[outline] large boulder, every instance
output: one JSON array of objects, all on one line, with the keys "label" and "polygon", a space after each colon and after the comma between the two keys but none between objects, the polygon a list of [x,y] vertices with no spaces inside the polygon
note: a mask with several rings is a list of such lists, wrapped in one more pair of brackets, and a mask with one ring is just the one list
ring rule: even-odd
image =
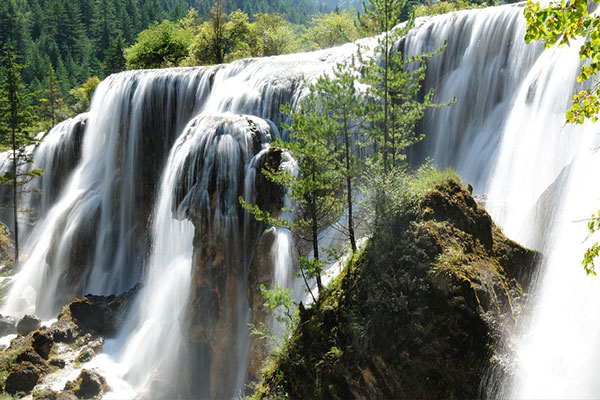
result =
[{"label": "large boulder", "polygon": [[47,360],[52,349],[54,343],[53,334],[47,330],[43,330],[45,331],[40,331],[34,332],[33,337],[32,345],[35,350],[43,359]]},{"label": "large boulder", "polygon": [[320,398],[324,399],[371,398],[482,398],[480,384],[489,368],[500,363],[503,334],[515,326],[520,303],[531,279],[539,255],[507,239],[493,223],[490,217],[457,182],[450,180],[435,186],[421,195],[415,205],[409,204],[397,216],[389,216],[390,230],[376,232],[362,253],[332,288],[324,293],[317,304],[308,309],[300,308],[300,323],[285,349],[277,358],[258,391],[258,398]]},{"label": "large boulder", "polygon": [[40,370],[43,371],[47,371],[48,365],[44,359],[35,351],[32,349],[27,349],[19,354],[14,362],[20,364],[24,362],[29,362]]},{"label": "large boulder", "polygon": [[17,323],[17,331],[19,334],[24,336],[31,332],[36,330],[40,328],[41,324],[41,320],[35,316],[30,315],[26,315]]},{"label": "large boulder", "polygon": [[[124,311],[141,287],[139,283],[127,292],[121,295],[102,296],[88,295],[80,299],[76,299],[68,305],[69,311],[78,328],[83,331],[109,336],[115,333],[124,314]],[[59,334],[66,340],[70,340],[68,331]]]},{"label": "large boulder", "polygon": [[100,375],[96,372],[92,370],[83,369],[78,377],[75,381],[68,381],[65,385],[63,394],[73,394],[80,399],[100,399],[107,387],[105,378]]},{"label": "large boulder", "polygon": [[5,387],[5,391],[11,395],[26,394],[30,393],[37,383],[40,376],[40,371],[31,362],[26,361],[14,366],[6,380]]}]

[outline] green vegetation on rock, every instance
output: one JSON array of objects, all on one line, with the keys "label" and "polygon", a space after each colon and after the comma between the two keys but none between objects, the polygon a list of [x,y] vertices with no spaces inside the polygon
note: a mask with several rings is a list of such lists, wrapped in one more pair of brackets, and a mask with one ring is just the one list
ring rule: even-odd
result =
[{"label": "green vegetation on rock", "polygon": [[479,385],[486,368],[494,359],[501,328],[514,325],[513,306],[530,280],[536,253],[519,246],[502,235],[489,216],[457,182],[454,173],[441,173],[428,167],[417,172],[416,177],[398,176],[395,188],[398,193],[388,196],[401,204],[385,208],[395,212],[376,227],[367,246],[310,309],[300,308],[300,322],[288,341],[265,369],[264,382],[256,391],[254,398],[305,398],[328,399],[363,398],[480,398]]}]

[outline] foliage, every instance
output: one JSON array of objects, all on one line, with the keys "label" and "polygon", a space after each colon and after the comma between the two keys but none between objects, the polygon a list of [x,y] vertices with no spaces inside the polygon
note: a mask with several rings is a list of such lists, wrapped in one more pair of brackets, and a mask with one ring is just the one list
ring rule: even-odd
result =
[{"label": "foliage", "polygon": [[451,0],[447,1],[439,1],[435,2],[431,1],[426,1],[422,4],[417,5],[414,10],[414,14],[415,18],[425,16],[433,16],[457,11],[465,9],[470,9],[482,6],[474,2],[470,2],[466,0]]},{"label": "foliage", "polygon": [[[302,24],[307,22],[314,13],[325,11],[325,8],[317,2],[309,0],[227,0],[225,4],[224,12],[229,13],[237,10],[241,10],[249,15],[262,14],[278,14],[282,15],[289,21],[295,24]],[[215,4],[223,0],[196,0],[195,7],[200,15],[208,15]]]},{"label": "foliage", "polygon": [[64,102],[59,86],[59,82],[52,66],[50,66],[48,71],[46,88],[43,93],[44,97],[38,100],[41,104],[39,112],[39,117],[46,120],[45,129],[48,130],[52,128],[57,123],[58,119],[62,119],[65,115]]},{"label": "foliage", "polygon": [[[582,262],[584,269],[588,275],[596,276],[597,274],[595,268],[595,261],[600,254],[600,246],[598,242],[595,242],[591,247],[586,250],[584,254],[584,258]],[[588,222],[588,228],[590,235],[600,230],[600,210],[597,217],[595,214],[592,214],[591,218]]]},{"label": "foliage", "polygon": [[268,14],[260,13],[253,16],[254,22],[251,24],[249,37],[252,50],[252,56],[269,56],[281,54],[288,54],[302,49],[300,40],[292,24],[284,19],[282,14]]},{"label": "foliage", "polygon": [[82,85],[71,90],[70,93],[76,100],[76,102],[72,108],[75,113],[80,113],[85,111],[89,108],[91,99],[96,88],[99,85],[100,81],[98,77],[91,77],[86,80]]},{"label": "foliage", "polygon": [[419,199],[423,198],[437,186],[445,181],[452,180],[460,182],[458,174],[452,169],[442,170],[436,169],[432,162],[428,161],[411,174],[407,172],[406,167],[393,167],[386,174],[379,168],[372,169],[365,177],[360,189],[365,195],[365,199],[362,204],[366,211],[374,235],[387,235],[391,232],[392,226],[395,222],[412,214],[414,210],[419,204]]},{"label": "foliage", "polygon": [[[556,44],[560,47],[568,45],[578,39],[583,39],[579,49],[580,58],[583,62],[580,72],[577,78],[577,82],[589,82],[593,78],[596,82],[600,71],[600,18],[594,14],[590,14],[588,7],[592,4],[582,0],[575,0],[568,2],[552,3],[546,7],[542,7],[539,3],[528,0],[525,9],[524,14],[527,21],[526,42],[541,41],[547,49]],[[566,112],[566,119],[568,123],[583,124],[587,118],[596,123],[600,109],[599,83],[595,82],[586,88],[573,95],[572,106]],[[600,253],[600,247],[597,241],[585,252],[582,264],[587,274],[596,275],[594,261]],[[593,214],[588,223],[588,228],[590,235],[599,230],[598,218]]]},{"label": "foliage", "polygon": [[[542,41],[547,49],[557,43],[561,47],[569,44],[578,37],[584,38],[579,51],[581,60],[585,61],[577,78],[577,82],[584,82],[597,75],[600,70],[600,20],[597,16],[589,14],[587,1],[575,0],[567,4],[563,1],[559,3],[554,3],[547,7],[542,7],[539,3],[528,0],[524,13],[527,23],[527,31],[525,37],[527,43],[534,41]],[[591,88],[585,89],[573,96],[573,105],[566,113],[567,122],[582,124],[588,118],[595,122],[600,108],[600,100],[598,96],[598,84],[594,84]]]},{"label": "foliage", "polygon": [[292,297],[292,293],[290,289],[281,287],[277,284],[273,289],[269,289],[262,283],[260,287],[261,294],[265,301],[263,305],[274,312],[275,320],[279,323],[282,328],[280,333],[282,337],[274,337],[264,325],[258,327],[251,325],[251,335],[270,341],[273,346],[278,347],[288,338],[298,321],[298,306]]},{"label": "foliage", "polygon": [[309,50],[322,49],[336,46],[356,40],[360,38],[355,22],[350,12],[339,12],[334,11],[326,14],[319,14],[313,17],[303,36]]},{"label": "foliage", "polygon": [[105,52],[105,63],[103,71],[105,75],[109,75],[115,73],[125,70],[126,66],[126,60],[124,55],[125,43],[124,39],[120,34],[115,38],[111,38],[109,47]]},{"label": "foliage", "polygon": [[390,32],[393,27],[407,20],[410,27],[412,10],[414,3],[408,0],[371,0],[367,2],[363,2],[365,13],[358,15],[358,25],[364,35],[374,35],[384,33],[384,40],[387,44]]},{"label": "foliage", "polygon": [[192,33],[185,29],[179,29],[177,24],[164,19],[161,23],[156,23],[151,27],[143,31],[138,35],[136,43],[132,46],[125,50],[126,65],[128,69],[143,69],[160,68],[178,65],[187,55],[189,47],[192,42]]}]

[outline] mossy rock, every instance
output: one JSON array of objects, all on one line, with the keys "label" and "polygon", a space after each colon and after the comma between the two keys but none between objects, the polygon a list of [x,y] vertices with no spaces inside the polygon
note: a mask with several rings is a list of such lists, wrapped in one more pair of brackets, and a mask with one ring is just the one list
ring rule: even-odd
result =
[{"label": "mossy rock", "polygon": [[522,247],[503,236],[484,209],[475,202],[470,193],[454,180],[448,180],[422,193],[415,206],[405,210],[392,220],[391,229],[374,235],[361,255],[350,265],[335,285],[323,293],[318,303],[308,310],[301,309],[298,328],[265,373],[264,381],[255,394],[255,398],[329,399],[366,398],[416,398],[425,399],[482,397],[480,383],[495,354],[501,335],[515,324],[514,304],[528,285],[538,254]]},{"label": "mossy rock", "polygon": [[5,382],[5,391],[11,395],[24,394],[30,393],[37,383],[40,376],[40,370],[30,362],[25,361],[13,366],[12,369]]}]

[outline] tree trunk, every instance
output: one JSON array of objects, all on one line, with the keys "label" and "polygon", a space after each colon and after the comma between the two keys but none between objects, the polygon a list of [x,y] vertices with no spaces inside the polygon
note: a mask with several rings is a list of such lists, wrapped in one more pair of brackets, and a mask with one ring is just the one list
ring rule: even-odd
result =
[{"label": "tree trunk", "polygon": [[[313,255],[315,260],[320,261],[319,257],[318,234],[318,226],[316,212],[316,202],[313,193],[312,198],[313,196],[311,207],[311,211],[312,225],[311,223],[312,231]],[[321,292],[322,288],[322,284],[320,271],[315,271],[316,278],[318,291]]]},{"label": "tree trunk", "polygon": [[346,115],[344,115],[344,130],[345,152],[346,175],[347,193],[348,221],[348,229],[350,242],[353,253],[357,251],[353,222],[353,212],[352,208],[353,204],[352,197],[352,181],[350,159],[350,150],[348,126],[348,119]]},{"label": "tree trunk", "polygon": [[388,47],[389,41],[389,35],[388,16],[389,18],[388,0],[386,0],[385,3],[384,19],[385,31],[384,43],[385,47],[384,60],[384,128],[383,161],[384,174],[388,172],[388,144],[389,140],[388,115],[388,98],[389,86],[388,82],[389,56],[389,51]]},{"label": "tree trunk", "polygon": [[15,263],[18,263],[19,257],[19,246],[18,223],[18,218],[17,220],[18,212],[17,187],[17,162],[16,145],[15,128],[13,124],[12,131],[12,140],[13,162],[13,182],[12,186],[13,198],[13,206],[14,228],[15,252]]}]

